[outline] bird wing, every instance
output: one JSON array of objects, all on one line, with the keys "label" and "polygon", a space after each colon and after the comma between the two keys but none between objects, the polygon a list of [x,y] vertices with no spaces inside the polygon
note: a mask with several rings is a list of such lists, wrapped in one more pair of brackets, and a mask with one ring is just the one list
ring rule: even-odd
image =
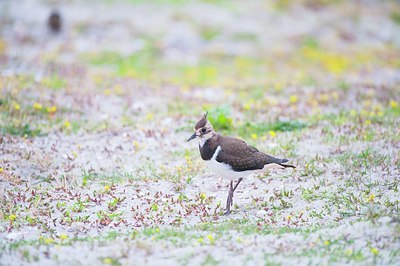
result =
[{"label": "bird wing", "polygon": [[233,171],[241,171],[262,169],[266,163],[266,155],[254,147],[250,146],[244,141],[236,138],[228,137],[218,138],[221,149],[216,159],[219,162],[223,162],[227,163],[232,166]]}]

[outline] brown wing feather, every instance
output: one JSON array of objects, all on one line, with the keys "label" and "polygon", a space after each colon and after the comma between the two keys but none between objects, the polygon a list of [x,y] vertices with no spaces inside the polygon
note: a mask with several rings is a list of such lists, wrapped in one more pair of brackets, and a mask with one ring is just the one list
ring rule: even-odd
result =
[{"label": "brown wing feather", "polygon": [[251,170],[262,169],[266,163],[267,155],[261,152],[257,149],[249,145],[242,140],[230,137],[224,137],[218,136],[219,144],[221,146],[221,150],[218,155],[216,159],[219,162],[223,162],[227,163],[231,165],[234,171],[242,171]]}]

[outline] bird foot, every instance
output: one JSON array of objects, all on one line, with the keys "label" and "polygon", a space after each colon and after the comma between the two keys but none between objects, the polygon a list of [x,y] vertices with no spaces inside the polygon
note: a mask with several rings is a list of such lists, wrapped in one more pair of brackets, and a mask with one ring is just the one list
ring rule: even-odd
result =
[{"label": "bird foot", "polygon": [[231,208],[232,205],[233,207],[233,194],[231,190],[230,193],[228,195],[226,205],[226,211],[225,209],[224,215],[229,215],[231,212],[230,208]]}]

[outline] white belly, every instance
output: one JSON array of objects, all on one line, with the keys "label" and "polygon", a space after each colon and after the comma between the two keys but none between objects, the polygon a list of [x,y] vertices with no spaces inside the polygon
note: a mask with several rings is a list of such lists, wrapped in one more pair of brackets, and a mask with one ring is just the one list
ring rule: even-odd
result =
[{"label": "white belly", "polygon": [[210,160],[205,161],[206,165],[214,172],[218,175],[226,179],[233,180],[246,177],[253,173],[257,172],[257,170],[251,170],[247,171],[235,172],[230,165],[223,163],[218,162],[217,163],[216,158],[222,147],[218,146],[213,156]]}]

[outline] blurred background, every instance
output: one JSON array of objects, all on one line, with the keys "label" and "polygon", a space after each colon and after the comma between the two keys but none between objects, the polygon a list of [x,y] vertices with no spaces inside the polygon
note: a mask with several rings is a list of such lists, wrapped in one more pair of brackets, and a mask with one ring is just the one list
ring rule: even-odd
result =
[{"label": "blurred background", "polygon": [[[121,123],[129,123],[129,117],[139,113],[148,118],[153,118],[155,114],[169,114],[174,117],[199,115],[203,110],[211,110],[216,115],[253,118],[255,114],[265,121],[290,118],[321,113],[321,105],[327,113],[343,108],[359,110],[359,96],[346,93],[353,86],[385,99],[377,100],[376,104],[388,104],[396,92],[387,89],[400,84],[400,6],[398,1],[376,1],[304,0],[236,1],[214,0],[202,1],[160,0],[152,1],[130,0],[77,1],[21,0],[13,1],[1,0],[0,50],[2,91],[12,95],[8,102],[26,101],[30,105],[64,108],[74,110],[89,121],[116,118]],[[60,129],[66,121],[80,127],[73,117],[60,119]],[[96,94],[100,94],[96,108],[88,108]],[[31,128],[46,132],[45,124],[32,124]],[[125,96],[125,101],[121,104],[120,96]]]}]

